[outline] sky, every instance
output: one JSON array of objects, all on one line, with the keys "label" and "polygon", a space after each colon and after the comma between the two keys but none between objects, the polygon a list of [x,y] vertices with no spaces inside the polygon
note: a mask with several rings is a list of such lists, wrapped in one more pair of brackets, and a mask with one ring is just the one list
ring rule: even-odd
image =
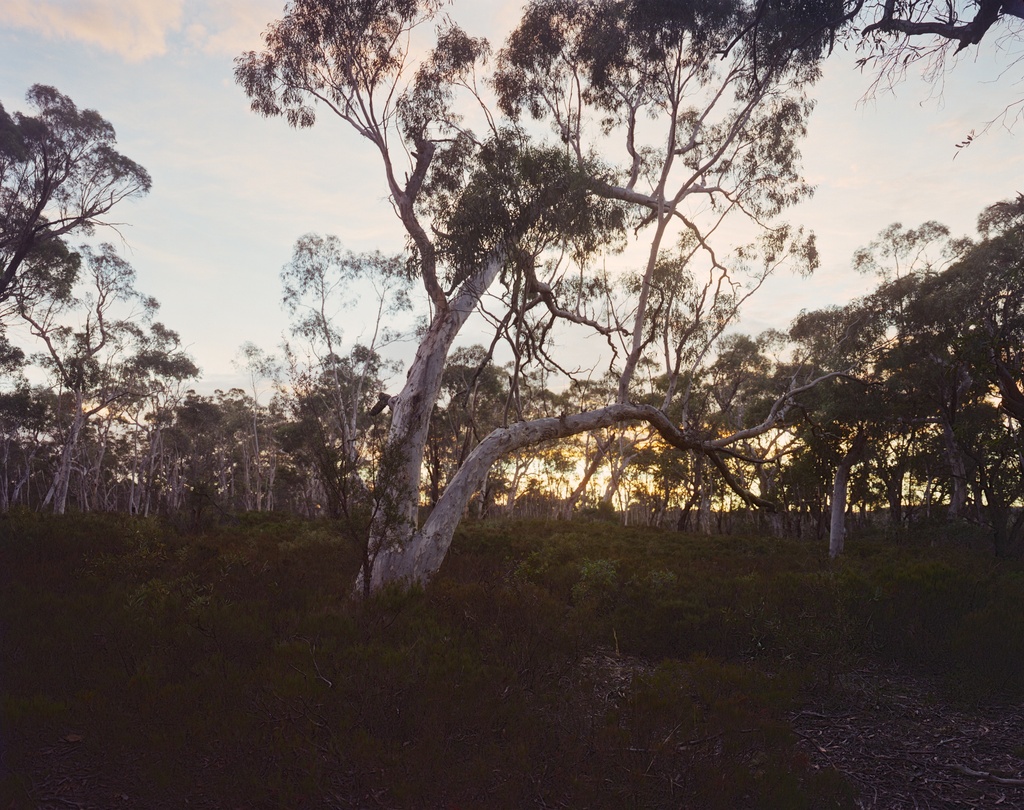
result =
[{"label": "sky", "polygon": [[[265,25],[281,16],[284,0],[0,0],[0,100],[8,111],[23,110],[25,92],[33,83],[51,84],[81,107],[95,109],[116,127],[119,150],[145,167],[153,177],[152,193],[114,209],[119,233],[105,233],[137,270],[139,289],[161,301],[160,321],[179,332],[204,374],[195,387],[203,393],[246,383],[235,362],[245,341],[273,352],[287,329],[278,276],[299,236],[311,232],[337,235],[349,250],[399,251],[404,241],[370,148],[339,122],[322,115],[313,129],[292,130],[281,119],[266,120],[251,112],[245,94],[233,81],[233,58],[259,46]],[[973,235],[977,216],[985,206],[1024,191],[1024,125],[988,124],[1024,93],[1021,68],[995,38],[961,57],[939,84],[929,84],[913,73],[893,90],[867,97],[872,77],[855,69],[854,55],[838,52],[826,64],[825,75],[812,94],[818,102],[802,149],[805,178],[816,187],[814,198],[789,212],[788,219],[816,232],[823,265],[811,279],[778,274],[748,303],[740,328],[753,334],[769,327],[783,328],[802,310],[843,303],[871,289],[875,283],[851,270],[851,254],[893,221],[912,228],[930,219],[947,224],[956,235]],[[518,17],[521,3],[456,0],[449,14],[471,34],[487,36],[497,48]],[[373,324],[360,322],[358,310],[346,319],[346,337],[354,341]],[[968,149],[955,148],[971,131],[979,135]]]}]

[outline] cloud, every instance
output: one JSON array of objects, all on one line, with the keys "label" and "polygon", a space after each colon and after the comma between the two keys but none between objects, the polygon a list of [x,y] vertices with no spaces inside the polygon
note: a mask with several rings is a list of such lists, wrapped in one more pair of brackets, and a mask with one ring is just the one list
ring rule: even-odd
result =
[{"label": "cloud", "polygon": [[166,53],[168,34],[181,30],[184,0],[84,0],[5,0],[5,26],[30,30],[51,39],[74,40],[97,46],[121,56],[129,62],[137,62]]},{"label": "cloud", "polygon": [[143,0],[5,0],[3,27],[28,30],[50,39],[77,41],[117,54],[129,62],[138,62],[167,54],[181,34],[187,47],[212,55],[234,55],[244,50],[258,48],[262,45],[261,35],[268,23],[281,15],[282,0]]},{"label": "cloud", "polygon": [[208,54],[234,56],[246,50],[259,49],[262,45],[262,35],[268,24],[281,16],[284,3],[280,0],[221,0],[215,3],[204,3],[200,20],[194,20],[188,32],[190,44]]},{"label": "cloud", "polygon": [[[135,64],[180,49],[218,57],[236,55],[244,51],[263,47],[262,36],[268,24],[281,17],[285,0],[0,0],[4,10],[0,27],[27,30],[53,40],[74,41],[101,48]],[[459,4],[471,30],[493,28],[498,19],[514,19],[520,4],[505,0],[496,8],[488,6],[485,12],[464,0]]]}]

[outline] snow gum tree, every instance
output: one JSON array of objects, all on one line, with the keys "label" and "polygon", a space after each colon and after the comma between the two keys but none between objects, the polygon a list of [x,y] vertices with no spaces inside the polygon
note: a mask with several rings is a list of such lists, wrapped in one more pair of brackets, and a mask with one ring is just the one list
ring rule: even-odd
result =
[{"label": "snow gum tree", "polygon": [[[470,37],[442,14],[437,0],[294,0],[264,34],[265,48],[236,59],[236,77],[258,114],[284,117],[293,127],[309,127],[327,110],[368,141],[380,160],[386,189],[408,242],[410,272],[421,285],[428,316],[403,387],[390,400],[390,428],[373,495],[380,501],[362,577],[368,591],[396,581],[426,581],[440,566],[465,507],[498,459],[532,445],[624,423],[645,423],[669,446],[706,457],[746,501],[766,503],[739,484],[728,468],[732,445],[780,424],[794,394],[812,382],[795,377],[758,423],[730,433],[680,417],[685,374],[711,348],[750,291],[782,263],[815,264],[814,242],[776,221],[786,207],[811,192],[800,178],[798,144],[812,106],[803,91],[814,78],[828,38],[800,14],[733,0],[673,3],[644,0],[547,0],[532,3],[494,61],[487,42]],[[429,518],[419,526],[417,515],[430,415],[441,390],[446,359],[466,321],[478,311],[495,329],[484,362],[500,349],[513,357],[507,422],[481,440],[448,481]],[[607,347],[607,369],[616,381],[607,400],[577,412],[521,419],[516,387],[532,367],[583,379],[593,372],[556,353],[558,346],[587,336]],[[656,351],[668,357],[660,401],[650,402],[636,373]],[[628,245],[639,257],[624,284],[598,269],[599,259]],[[691,292],[668,303],[663,290],[681,286]],[[681,285],[665,281],[666,267],[688,282]],[[437,20],[431,47],[420,47]]]}]

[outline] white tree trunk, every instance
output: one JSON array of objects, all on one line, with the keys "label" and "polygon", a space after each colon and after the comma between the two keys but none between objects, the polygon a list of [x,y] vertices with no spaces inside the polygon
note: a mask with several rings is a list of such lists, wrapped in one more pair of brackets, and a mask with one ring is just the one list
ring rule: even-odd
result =
[{"label": "white tree trunk", "polygon": [[61,455],[57,471],[50,489],[44,501],[44,507],[51,503],[54,514],[61,515],[65,513],[71,473],[75,451],[81,431],[86,421],[86,416],[83,409],[84,399],[82,392],[77,392],[75,402],[73,418]]},{"label": "white tree trunk", "polygon": [[494,430],[473,451],[451,480],[422,528],[412,533],[408,540],[377,555],[369,588],[376,590],[388,583],[398,581],[424,583],[438,570],[450,546],[453,535],[470,499],[482,486],[489,471],[496,460],[519,449],[552,439],[561,438],[627,421],[643,420],[649,418],[653,410],[648,406],[620,403],[589,412],[516,423],[508,427]]},{"label": "white tree trunk", "polygon": [[726,477],[727,483],[751,505],[774,506],[739,486],[716,453],[732,443],[767,431],[786,413],[783,404],[794,395],[809,389],[831,374],[788,392],[777,400],[761,424],[718,439],[698,440],[683,433],[662,411],[652,406],[623,402],[586,412],[521,422],[493,431],[477,446],[451,480],[421,530],[414,528],[420,473],[430,411],[438,387],[447,346],[441,340],[448,333],[432,327],[421,346],[395,410],[389,445],[384,454],[395,453],[398,462],[385,458],[377,488],[395,500],[380,507],[371,534],[369,552],[356,587],[374,591],[391,582],[424,583],[437,571],[447,552],[455,530],[473,494],[480,489],[494,461],[521,448],[625,422],[647,422],[666,442],[680,450],[704,453]]},{"label": "white tree trunk", "polygon": [[963,454],[960,449],[953,427],[949,420],[943,417],[941,421],[947,458],[950,466],[952,487],[948,515],[949,520],[953,520],[961,516],[966,505],[968,492],[966,467]]},{"label": "white tree trunk", "polygon": [[848,483],[849,474],[852,464],[846,462],[845,458],[837,467],[835,474],[831,504],[831,514],[829,538],[829,556],[834,559],[843,553],[846,532],[845,519],[845,512],[847,503]]},{"label": "white tree trunk", "polygon": [[842,458],[836,468],[831,504],[829,543],[829,556],[833,559],[843,553],[846,533],[845,514],[847,505],[849,477],[853,467],[859,459],[866,445],[866,437],[862,434],[858,434],[855,438],[851,447]]},{"label": "white tree trunk", "polygon": [[10,507],[10,471],[9,466],[12,441],[7,437],[2,444],[3,450],[0,456],[0,512],[6,513]]},{"label": "white tree trunk", "polygon": [[479,274],[464,284],[460,293],[446,310],[437,314],[420,343],[401,392],[391,399],[392,420],[376,489],[378,504],[371,530],[367,561],[372,570],[371,583],[381,584],[394,580],[419,580],[407,567],[407,548],[416,529],[422,465],[431,415],[439,394],[445,363],[454,340],[486,290],[497,277],[504,260],[503,256],[495,255],[488,260]]}]

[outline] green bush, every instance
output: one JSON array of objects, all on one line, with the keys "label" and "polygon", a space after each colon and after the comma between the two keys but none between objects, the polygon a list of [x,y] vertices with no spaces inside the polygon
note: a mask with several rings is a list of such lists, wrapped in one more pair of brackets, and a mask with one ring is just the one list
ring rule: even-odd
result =
[{"label": "green bush", "polygon": [[85,739],[75,752],[84,765],[102,771],[111,763],[132,763],[108,775],[146,807],[180,807],[186,801],[224,806],[316,808],[333,795],[388,807],[491,806],[850,808],[849,788],[833,773],[813,771],[797,749],[785,718],[806,686],[825,686],[875,655],[946,675],[963,698],[1024,691],[1024,575],[1012,566],[934,549],[863,544],[838,565],[811,546],[761,538],[707,538],[594,523],[474,523],[461,530],[441,573],[427,589],[388,590],[363,603],[351,595],[360,554],[331,523],[254,516],[187,536],[157,522],[88,514],[58,519],[24,513],[0,517],[0,720],[9,740],[5,789],[13,794],[44,783],[34,754],[70,733]]}]

